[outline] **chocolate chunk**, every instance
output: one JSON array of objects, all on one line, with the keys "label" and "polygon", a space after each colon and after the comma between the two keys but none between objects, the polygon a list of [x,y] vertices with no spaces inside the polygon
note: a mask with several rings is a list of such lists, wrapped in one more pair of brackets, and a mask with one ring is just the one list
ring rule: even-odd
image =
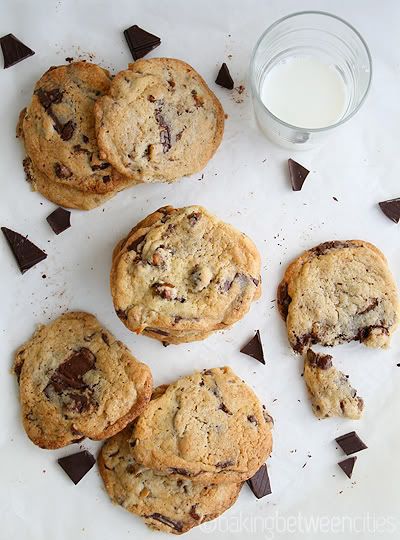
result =
[{"label": "chocolate chunk", "polygon": [[163,336],[169,336],[169,333],[159,329],[150,327],[147,327],[143,330],[145,331],[157,334]]},{"label": "chocolate chunk", "polygon": [[263,497],[272,493],[271,487],[266,464],[265,464],[255,473],[256,474],[247,481],[248,484],[256,498],[259,499]]},{"label": "chocolate chunk", "polygon": [[83,390],[87,388],[87,384],[82,379],[83,375],[95,367],[96,357],[89,349],[82,347],[81,349],[75,352],[56,369],[50,377],[50,381],[45,390],[48,390],[48,386],[52,386],[57,393],[61,393],[65,390],[70,388],[78,390]]},{"label": "chocolate chunk", "polygon": [[68,409],[80,414],[88,410],[90,406],[89,398],[85,394],[73,393],[69,392],[68,395],[70,402],[67,406]]},{"label": "chocolate chunk", "polygon": [[225,460],[227,461],[223,461],[216,463],[215,467],[216,466],[218,468],[223,469],[227,468],[233,465],[234,465],[234,461],[230,460]]},{"label": "chocolate chunk", "polygon": [[203,107],[204,103],[204,99],[200,96],[198,94],[196,90],[192,90],[191,93],[192,96],[194,100],[196,108],[200,108]]},{"label": "chocolate chunk", "polygon": [[171,142],[170,129],[163,116],[161,112],[161,108],[157,108],[155,111],[155,118],[159,126],[160,130],[160,142],[163,147],[163,153],[168,152],[171,147]]},{"label": "chocolate chunk", "polygon": [[285,321],[287,320],[289,306],[292,300],[288,293],[288,286],[287,282],[281,282],[278,288],[277,295],[277,299],[278,309],[280,314]]},{"label": "chocolate chunk", "polygon": [[224,413],[228,415],[232,415],[231,411],[229,410],[223,402],[221,402],[220,407],[219,405],[218,409],[223,411]]},{"label": "chocolate chunk", "polygon": [[179,474],[186,477],[190,477],[192,475],[188,471],[182,468],[178,468],[172,467],[174,468],[169,468],[169,472]]},{"label": "chocolate chunk", "polygon": [[154,513],[150,515],[145,516],[148,518],[154,519],[170,527],[178,532],[182,532],[183,528],[183,526],[181,522],[177,521],[175,521],[167,517],[166,517],[159,513]]},{"label": "chocolate chunk", "polygon": [[110,168],[110,163],[106,162],[102,162],[104,163],[96,164],[91,165],[91,169],[94,171],[99,170],[103,170],[108,168],[109,166]]},{"label": "chocolate chunk", "polygon": [[128,317],[126,311],[122,310],[116,310],[116,313],[119,318],[124,321],[126,321]]},{"label": "chocolate chunk", "polygon": [[4,59],[4,69],[10,67],[31,56],[36,53],[19,40],[11,33],[0,38],[0,43]]},{"label": "chocolate chunk", "polygon": [[75,123],[71,120],[70,120],[61,127],[60,131],[60,135],[62,139],[62,140],[67,141],[71,139],[74,133],[75,129]]},{"label": "chocolate chunk", "polygon": [[227,63],[222,63],[221,67],[216,78],[215,83],[227,89],[232,90],[234,87],[234,82],[231,76],[228,68],[226,64]]},{"label": "chocolate chunk", "polygon": [[79,144],[77,144],[73,146],[73,151],[76,153],[91,154],[91,153],[88,149],[83,147]]},{"label": "chocolate chunk", "polygon": [[47,254],[45,253],[25,237],[18,233],[5,227],[0,227],[7,241],[22,274],[43,260],[47,258]]},{"label": "chocolate chunk", "polygon": [[46,219],[53,231],[57,235],[64,231],[70,227],[70,218],[71,212],[64,209],[64,208],[59,207],[51,213]]},{"label": "chocolate chunk", "polygon": [[176,297],[176,289],[174,285],[170,283],[153,283],[152,287],[155,293],[163,299],[168,300],[170,301],[175,299]]},{"label": "chocolate chunk", "polygon": [[351,479],[354,466],[357,459],[357,455],[352,457],[348,458],[338,463],[339,466],[347,476],[350,480]]},{"label": "chocolate chunk", "polygon": [[140,243],[146,238],[146,235],[141,235],[143,236],[140,236],[131,243],[127,248],[128,251],[133,251],[133,250],[138,252],[137,248]]},{"label": "chocolate chunk", "polygon": [[25,178],[28,183],[32,183],[34,182],[34,178],[32,174],[32,170],[31,168],[32,162],[31,158],[27,157],[23,159],[23,167],[25,175]]},{"label": "chocolate chunk", "polygon": [[197,505],[195,504],[196,505],[192,505],[191,510],[190,508],[189,514],[195,521],[199,521],[201,518],[201,517],[196,511]]},{"label": "chocolate chunk", "polygon": [[265,364],[263,349],[259,330],[257,330],[255,336],[239,351],[254,358],[260,362],[260,363]]},{"label": "chocolate chunk", "polygon": [[358,436],[355,431],[353,431],[339,437],[335,439],[338,444],[346,454],[347,456],[360,451],[367,448],[365,444]]},{"label": "chocolate chunk", "polygon": [[55,173],[58,178],[66,179],[71,177],[72,173],[69,168],[64,165],[60,163],[55,163],[54,168]]},{"label": "chocolate chunk", "polygon": [[332,357],[333,356],[314,353],[311,349],[307,349],[307,360],[309,364],[323,370],[326,370],[332,367]]},{"label": "chocolate chunk", "polygon": [[396,223],[398,223],[400,219],[400,197],[395,199],[387,200],[379,203],[379,206],[383,213],[391,220]]},{"label": "chocolate chunk", "polygon": [[87,144],[89,141],[89,137],[85,135],[82,135],[82,139],[85,144]]},{"label": "chocolate chunk", "polygon": [[94,465],[96,460],[92,454],[85,450],[62,458],[58,459],[58,463],[70,478],[75,485],[85,476]]},{"label": "chocolate chunk", "polygon": [[357,313],[357,315],[361,315],[365,314],[374,309],[378,306],[379,302],[377,298],[374,298],[367,306],[366,308],[361,311]]},{"label": "chocolate chunk", "polygon": [[109,345],[109,339],[106,333],[103,332],[101,335],[102,339],[106,344],[107,345]]},{"label": "chocolate chunk", "polygon": [[310,171],[292,159],[288,159],[289,173],[293,191],[300,191]]},{"label": "chocolate chunk", "polygon": [[350,243],[352,242],[334,241],[329,241],[320,244],[309,251],[317,256],[325,255],[328,252],[335,249],[342,249],[352,247],[358,247],[353,244]]},{"label": "chocolate chunk", "polygon": [[247,418],[248,421],[256,426],[258,425],[258,423],[256,417],[254,415],[251,415],[247,416]]},{"label": "chocolate chunk", "polygon": [[58,88],[51,90],[47,91],[41,88],[40,88],[35,92],[41,104],[45,109],[46,111],[50,108],[52,104],[56,104],[62,102],[63,93]]},{"label": "chocolate chunk", "polygon": [[127,43],[132,55],[133,59],[136,60],[143,57],[161,44],[161,39],[158,37],[144,30],[136,25],[134,25],[123,31],[126,39]]},{"label": "chocolate chunk", "polygon": [[188,219],[191,226],[194,226],[200,219],[202,215],[200,212],[192,212],[192,213],[188,215]]}]

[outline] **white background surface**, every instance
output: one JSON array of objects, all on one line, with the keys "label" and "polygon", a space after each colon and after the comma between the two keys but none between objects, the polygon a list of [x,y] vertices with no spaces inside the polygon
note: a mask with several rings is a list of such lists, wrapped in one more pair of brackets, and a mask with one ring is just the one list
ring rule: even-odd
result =
[{"label": "white background surface", "polygon": [[[21,276],[3,237],[0,241],[1,280],[0,349],[0,538],[6,540],[100,540],[162,537],[148,530],[140,520],[110,503],[95,468],[75,487],[56,463],[57,457],[79,450],[76,446],[54,452],[37,449],[27,438],[20,423],[16,381],[10,374],[14,350],[31,335],[37,323],[44,323],[70,308],[90,311],[152,369],[156,385],[197,369],[228,364],[254,388],[275,419],[275,445],[269,465],[273,494],[257,502],[245,485],[236,505],[219,520],[188,533],[189,538],[288,538],[351,538],[370,538],[374,525],[381,538],[400,537],[399,448],[400,332],[395,335],[389,351],[369,350],[355,343],[338,347],[334,352],[337,366],[344,370],[367,403],[364,418],[357,422],[334,419],[318,421],[312,415],[301,377],[301,362],[290,353],[284,329],[272,301],[285,265],[303,250],[326,240],[360,238],[373,242],[385,252],[397,281],[400,273],[400,229],[380,212],[376,202],[400,195],[399,135],[400,55],[399,31],[400,5],[397,1],[336,0],[180,1],[32,1],[2,0],[0,4],[0,36],[11,32],[36,51],[35,56],[7,70],[0,70],[0,207],[1,223],[28,236],[48,253],[48,259]],[[194,66],[216,92],[229,116],[222,145],[203,173],[173,184],[143,185],[122,193],[106,205],[89,213],[72,211],[72,228],[56,237],[44,219],[55,206],[28,188],[21,166],[22,150],[14,134],[18,112],[28,103],[34,83],[50,65],[64,63],[65,57],[93,53],[95,61],[115,71],[125,68],[131,57],[121,31],[134,23],[160,36],[163,44],[151,55],[182,58]],[[115,243],[141,218],[166,203],[178,206],[199,203],[248,234],[256,243],[263,257],[263,295],[244,320],[229,331],[212,336],[204,342],[165,348],[156,341],[129,333],[114,314],[108,285],[111,251]],[[246,76],[251,50],[261,32],[277,18],[302,9],[319,9],[333,12],[355,25],[369,43],[374,63],[374,79],[370,94],[360,113],[321,149],[296,155],[275,147],[261,136],[254,123]],[[332,441],[335,437],[355,428],[370,448],[359,455],[351,482],[335,464],[344,457]],[[295,157],[312,171],[301,192],[293,193],[288,182],[286,158]],[[227,61],[236,84],[246,85],[242,103],[237,103],[237,95],[213,84],[220,62]],[[267,360],[266,367],[238,351],[259,327]],[[318,533],[304,532],[304,520],[314,518]],[[85,441],[85,447],[96,450],[98,445]]]}]

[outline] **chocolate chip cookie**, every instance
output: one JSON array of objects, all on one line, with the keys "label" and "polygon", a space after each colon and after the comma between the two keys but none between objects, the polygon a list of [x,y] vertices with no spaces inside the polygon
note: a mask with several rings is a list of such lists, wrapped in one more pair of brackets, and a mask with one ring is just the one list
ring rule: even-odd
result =
[{"label": "chocolate chip cookie", "polygon": [[167,475],[160,474],[137,463],[132,455],[129,440],[132,429],[127,427],[124,431],[107,440],[102,449],[98,459],[98,466],[107,491],[112,501],[134,514],[141,516],[149,527],[157,530],[177,534],[183,533],[200,524],[218,517],[235,502],[239,494],[242,483],[226,483],[215,485],[205,485],[194,483],[189,479],[182,479]]},{"label": "chocolate chip cookie", "polygon": [[278,289],[278,305],[280,313],[286,322],[289,341],[294,351],[301,353],[313,344],[318,343],[327,347],[355,340],[371,347],[387,347],[391,336],[398,324],[400,314],[399,301],[396,285],[390,272],[384,255],[372,244],[359,240],[325,242],[306,252],[290,264]]},{"label": "chocolate chip cookie", "polygon": [[177,209],[169,206],[160,209],[150,215],[133,228],[131,232],[115,247],[111,275],[111,289],[116,312],[126,326],[137,333],[142,333],[166,343],[180,343],[203,339],[216,330],[227,328],[243,317],[249,309],[252,301],[258,299],[261,293],[260,272],[260,256],[252,241],[242,233],[208,213],[206,209],[199,206],[193,206]]},{"label": "chocolate chip cookie", "polygon": [[133,431],[130,442],[132,455],[137,462],[156,471],[203,484],[232,482],[239,483],[253,476],[269,456],[272,446],[272,419],[263,408],[254,392],[228,367],[224,367],[197,372],[190,376],[184,377],[168,387],[163,395],[152,401],[136,422]]},{"label": "chocolate chip cookie", "polygon": [[27,108],[21,113],[17,133],[22,136],[27,154],[33,164],[32,175],[36,170],[40,175],[41,181],[36,183],[38,190],[43,182],[47,181],[53,186],[60,186],[64,190],[71,189],[101,195],[117,192],[132,183],[115,171],[107,161],[100,159],[95,135],[93,110],[96,99],[108,91],[111,79],[107,71],[96,65],[85,62],[77,62],[67,65],[50,68],[36,84],[31,102]]},{"label": "chocolate chip cookie", "polygon": [[96,128],[101,157],[111,163],[121,174],[135,179],[139,177],[144,181],[171,181],[203,169],[217,149],[221,141],[224,127],[224,112],[220,103],[202,78],[191,66],[179,60],[166,58],[154,58],[137,61],[129,65],[129,69],[118,73],[112,82],[108,93],[97,101],[95,106]]},{"label": "chocolate chip cookie", "polygon": [[319,418],[324,418],[336,416],[341,416],[353,419],[359,419],[363,413],[364,405],[363,399],[357,396],[357,392],[350,384],[347,376],[333,366],[332,360],[332,356],[314,353],[310,348],[305,355],[304,370],[304,378],[315,416]]},{"label": "chocolate chip cookie", "polygon": [[151,372],[145,364],[136,361],[127,348],[98,323],[95,317],[87,313],[69,312],[47,325],[39,327],[31,339],[17,350],[14,369],[19,381],[23,425],[30,439],[41,448],[60,448],[84,437],[99,440],[116,434],[141,413],[150,399],[152,386]]}]

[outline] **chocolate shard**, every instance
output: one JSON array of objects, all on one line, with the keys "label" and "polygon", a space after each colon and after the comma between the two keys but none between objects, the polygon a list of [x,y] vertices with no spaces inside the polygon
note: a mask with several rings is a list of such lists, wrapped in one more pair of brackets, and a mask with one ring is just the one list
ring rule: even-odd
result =
[{"label": "chocolate shard", "polygon": [[133,59],[136,60],[143,57],[161,44],[161,39],[158,37],[144,30],[136,25],[134,25],[123,31],[126,39],[127,43],[132,55]]},{"label": "chocolate shard", "polygon": [[145,517],[150,518],[160,522],[170,527],[179,533],[183,531],[183,526],[181,522],[179,521],[175,521],[159,513],[154,513]]},{"label": "chocolate shard", "polygon": [[347,476],[350,480],[351,478],[355,463],[357,459],[357,455],[352,457],[348,458],[338,463],[339,466]]},{"label": "chocolate shard", "polygon": [[379,206],[383,213],[391,220],[396,223],[398,223],[400,219],[400,197],[395,199],[387,200],[379,203]]},{"label": "chocolate shard", "polygon": [[89,452],[85,450],[62,458],[58,459],[58,463],[61,467],[71,479],[75,485],[85,476],[94,465],[96,460],[93,455]]},{"label": "chocolate shard", "polygon": [[216,78],[215,83],[227,89],[232,90],[234,87],[234,82],[231,76],[228,68],[226,63],[222,63],[221,67]]},{"label": "chocolate shard", "polygon": [[70,218],[71,212],[59,207],[51,213],[46,219],[53,231],[57,235],[64,231],[70,227]]},{"label": "chocolate shard", "polygon": [[346,455],[350,455],[365,449],[367,449],[367,445],[359,438],[355,431],[353,431],[339,437],[335,439],[338,444],[342,449]]},{"label": "chocolate shard", "polygon": [[300,191],[310,171],[297,162],[290,158],[289,160],[288,158],[289,173],[293,191]]},{"label": "chocolate shard", "polygon": [[255,474],[254,476],[247,480],[248,485],[257,499],[261,498],[272,493],[269,477],[266,464],[264,464]]},{"label": "chocolate shard", "polygon": [[25,237],[18,233],[6,227],[0,227],[4,235],[15,258],[21,272],[23,274],[28,270],[43,260],[47,258],[47,254],[45,253]]},{"label": "chocolate shard", "polygon": [[0,38],[0,43],[4,59],[4,69],[10,67],[31,56],[36,53],[19,40],[11,33]]},{"label": "chocolate shard", "polygon": [[51,375],[49,385],[52,385],[56,392],[60,393],[67,389],[83,390],[87,388],[86,384],[81,378],[89,371],[95,367],[96,357],[89,349],[83,347],[80,349],[72,353],[70,357],[65,360]]},{"label": "chocolate shard", "polygon": [[259,330],[257,330],[255,336],[239,351],[256,359],[261,363],[265,365],[265,361],[264,356],[262,344]]}]

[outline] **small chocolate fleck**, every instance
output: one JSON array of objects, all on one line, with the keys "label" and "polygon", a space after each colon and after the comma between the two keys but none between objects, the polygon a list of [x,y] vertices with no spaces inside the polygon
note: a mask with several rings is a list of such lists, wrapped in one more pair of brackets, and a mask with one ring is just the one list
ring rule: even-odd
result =
[{"label": "small chocolate fleck", "polygon": [[257,330],[255,336],[239,351],[245,354],[252,357],[260,362],[260,363],[265,364],[263,349],[259,330]]},{"label": "small chocolate fleck", "polygon": [[71,212],[60,207],[59,207],[51,213],[46,219],[53,231],[57,235],[64,231],[70,227],[70,218]]},{"label": "small chocolate fleck", "polygon": [[362,450],[367,449],[367,447],[363,441],[359,438],[355,431],[353,431],[339,437],[335,439],[344,452],[348,455],[358,452]]},{"label": "small chocolate fleck", "polygon": [[234,82],[231,76],[228,68],[226,63],[222,63],[221,67],[216,78],[215,83],[227,89],[232,90],[234,87]]},{"label": "small chocolate fleck", "polygon": [[255,473],[256,474],[247,481],[248,484],[256,498],[259,499],[263,497],[272,493],[269,477],[266,464],[265,464]]},{"label": "small chocolate fleck", "polygon": [[4,62],[4,69],[12,66],[22,61],[35,54],[35,52],[24,44],[24,43],[17,39],[12,33],[5,35],[0,38],[0,43],[3,54]]},{"label": "small chocolate fleck", "polygon": [[81,452],[77,453],[58,459],[58,463],[70,478],[75,485],[87,474],[94,465],[96,460],[91,453],[85,450]]},{"label": "small chocolate fleck", "polygon": [[289,170],[290,178],[292,186],[293,191],[300,191],[310,171],[297,162],[290,158],[288,161]]},{"label": "small chocolate fleck", "polygon": [[161,44],[161,39],[158,37],[144,30],[137,25],[133,25],[124,31],[124,35],[131,53],[134,60],[138,60],[138,59],[143,57]]},{"label": "small chocolate fleck", "polygon": [[45,253],[28,239],[20,234],[6,227],[0,227],[12,252],[22,274],[43,260],[47,258],[47,254]]},{"label": "small chocolate fleck", "polygon": [[352,457],[348,458],[338,463],[339,466],[343,471],[349,479],[351,479],[355,463],[357,459],[357,455]]},{"label": "small chocolate fleck", "polygon": [[400,219],[400,198],[383,201],[378,204],[382,212],[391,220],[395,223],[398,223]]}]

